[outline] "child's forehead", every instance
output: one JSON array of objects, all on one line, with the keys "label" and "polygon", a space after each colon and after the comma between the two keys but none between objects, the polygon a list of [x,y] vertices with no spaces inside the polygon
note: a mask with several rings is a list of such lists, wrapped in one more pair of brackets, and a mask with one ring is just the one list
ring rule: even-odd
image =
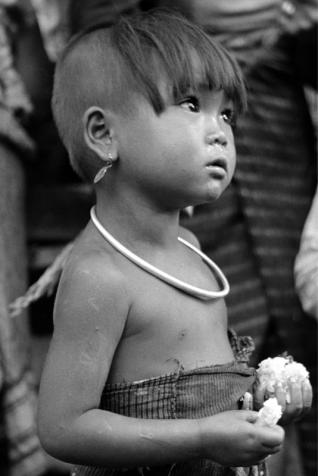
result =
[{"label": "child's forehead", "polygon": [[160,57],[154,57],[154,64],[155,68],[158,68],[158,74],[161,70],[161,76],[165,76],[167,81],[177,81],[180,83],[190,82],[194,84],[204,84],[204,79],[206,76],[206,69],[203,58],[199,54],[194,48],[188,48],[186,54],[183,54],[179,64],[172,64],[166,58],[164,62]]},{"label": "child's forehead", "polygon": [[153,65],[156,72],[156,78],[157,86],[161,92],[165,91],[170,95],[177,96],[188,91],[195,91],[197,92],[207,90],[211,91],[223,89],[223,79],[222,81],[223,72],[221,73],[222,68],[214,67],[212,70],[210,65],[202,55],[194,48],[189,48],[187,52],[175,66],[169,62],[164,62],[160,57],[153,60]]},{"label": "child's forehead", "polygon": [[161,93],[162,94],[167,97],[177,98],[184,95],[191,94],[213,94],[216,92],[220,92],[226,96],[226,93],[221,84],[212,84],[209,77],[206,74],[202,67],[199,64],[194,68],[192,76],[186,74],[183,76],[181,75],[177,78],[162,78],[159,82],[158,86]]},{"label": "child's forehead", "polygon": [[192,71],[193,79],[199,83],[201,82],[204,75],[205,67],[204,69],[203,59],[201,55],[199,55],[198,51],[197,51],[192,48],[188,51],[188,60],[190,64]]}]

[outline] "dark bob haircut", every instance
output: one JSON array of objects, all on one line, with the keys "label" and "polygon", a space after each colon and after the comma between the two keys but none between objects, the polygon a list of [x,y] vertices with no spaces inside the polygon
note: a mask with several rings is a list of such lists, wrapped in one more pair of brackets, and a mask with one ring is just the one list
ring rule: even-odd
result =
[{"label": "dark bob haircut", "polygon": [[[240,69],[230,54],[200,28],[176,13],[154,10],[150,12],[122,18],[112,27],[106,27],[100,24],[75,36],[67,46],[57,64],[55,76],[52,105],[54,116],[61,136],[70,154],[71,162],[78,173],[86,178],[91,178],[93,172],[91,164],[84,163],[84,145],[81,119],[86,109],[93,105],[98,105],[119,111],[128,111],[132,93],[140,94],[150,103],[158,115],[165,109],[167,98],[162,95],[162,83],[164,83],[171,99],[176,101],[189,91],[195,92],[200,87],[205,86],[212,90],[223,90],[227,97],[233,101],[236,113],[242,112],[246,106],[246,93]],[[86,162],[89,155],[85,149]]]}]

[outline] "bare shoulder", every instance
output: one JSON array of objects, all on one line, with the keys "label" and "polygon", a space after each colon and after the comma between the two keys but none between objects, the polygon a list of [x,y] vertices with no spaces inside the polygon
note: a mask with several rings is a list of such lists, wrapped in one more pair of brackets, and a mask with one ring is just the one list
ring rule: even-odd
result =
[{"label": "bare shoulder", "polygon": [[199,241],[194,233],[193,233],[189,230],[183,227],[180,227],[179,230],[179,236],[187,241],[191,244],[200,249],[201,247]]},{"label": "bare shoulder", "polygon": [[115,325],[121,328],[129,310],[129,300],[125,277],[116,264],[112,254],[93,240],[91,245],[87,236],[77,241],[63,271],[56,298],[54,313],[54,322],[57,329],[60,325],[65,329],[68,323],[86,327],[94,322],[94,325],[109,325],[113,315]]}]

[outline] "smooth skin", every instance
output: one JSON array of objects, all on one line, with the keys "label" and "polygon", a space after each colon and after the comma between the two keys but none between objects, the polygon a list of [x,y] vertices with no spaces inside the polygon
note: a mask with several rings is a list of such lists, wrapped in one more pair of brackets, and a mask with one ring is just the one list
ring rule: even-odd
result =
[{"label": "smooth skin", "polygon": [[[79,238],[63,273],[57,296],[54,314],[54,332],[42,377],[39,401],[39,435],[44,448],[55,457],[72,463],[127,467],[167,464],[194,458],[208,458],[227,466],[246,466],[257,463],[280,449],[284,438],[284,430],[279,426],[268,428],[255,424],[257,413],[252,411],[231,411],[198,420],[144,420],[122,416],[98,409],[101,393],[106,382],[134,381],[173,372],[181,363],[185,369],[229,362],[234,358],[227,336],[227,314],[223,299],[202,301],[181,292],[141,270],[113,249],[90,222]],[[115,160],[113,167],[96,186],[97,215],[102,224],[129,249],[154,265],[180,279],[199,287],[218,290],[216,280],[201,259],[177,240],[179,235],[198,246],[197,240],[191,233],[179,227],[179,210],[184,207],[217,199],[231,180],[235,166],[235,150],[231,123],[232,105],[221,91],[202,89],[196,98],[190,92],[176,104],[168,101],[166,109],[158,116],[142,97],[132,97],[133,111],[132,116],[120,114],[95,106],[88,109],[83,118],[85,143],[102,161],[110,152]]]}]

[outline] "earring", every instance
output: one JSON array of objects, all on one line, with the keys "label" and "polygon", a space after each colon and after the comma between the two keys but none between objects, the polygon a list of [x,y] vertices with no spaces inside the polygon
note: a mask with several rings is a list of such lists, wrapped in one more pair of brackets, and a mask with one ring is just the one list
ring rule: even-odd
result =
[{"label": "earring", "polygon": [[108,159],[107,159],[105,164],[96,174],[94,178],[94,182],[95,184],[99,182],[104,176],[109,168],[111,168],[113,164],[113,160],[112,155],[110,152],[108,155]]}]

